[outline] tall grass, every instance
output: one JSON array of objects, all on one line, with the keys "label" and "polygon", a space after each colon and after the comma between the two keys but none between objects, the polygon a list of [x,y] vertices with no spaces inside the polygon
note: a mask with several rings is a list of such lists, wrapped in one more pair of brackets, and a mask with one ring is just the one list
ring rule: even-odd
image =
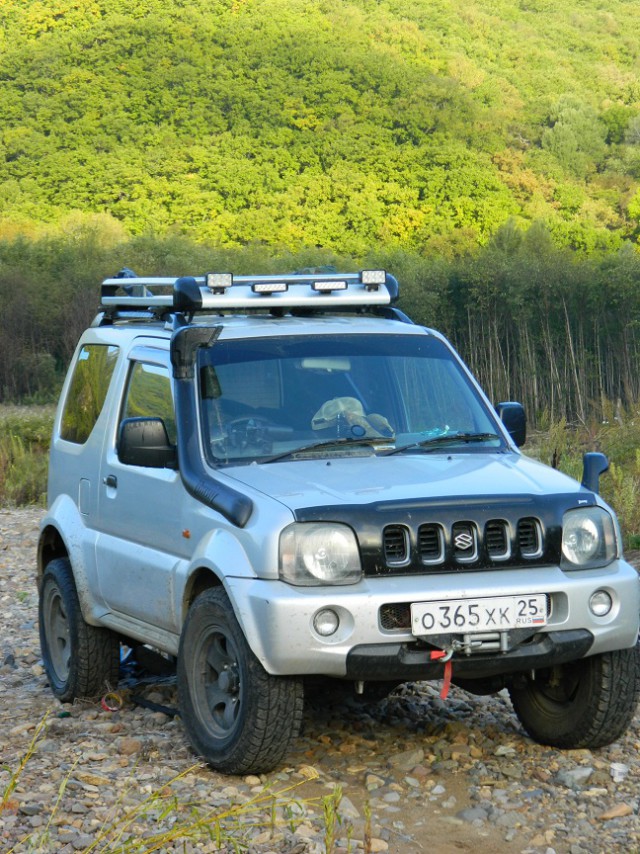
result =
[{"label": "tall grass", "polygon": [[626,548],[640,549],[640,407],[625,409],[612,407],[604,420],[583,425],[570,425],[563,419],[546,425],[544,429],[533,434],[524,448],[525,452],[579,480],[582,476],[582,460],[584,452],[597,451],[604,453],[609,458],[610,468],[600,479],[600,490],[603,497],[616,511],[621,526]]},{"label": "tall grass", "polygon": [[53,407],[0,407],[0,506],[44,505],[46,495],[48,458],[53,418]]}]

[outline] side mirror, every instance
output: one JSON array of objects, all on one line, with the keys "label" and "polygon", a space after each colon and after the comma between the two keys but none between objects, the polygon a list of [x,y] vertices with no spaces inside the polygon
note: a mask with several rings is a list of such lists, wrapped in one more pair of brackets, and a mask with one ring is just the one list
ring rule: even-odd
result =
[{"label": "side mirror", "polygon": [[599,481],[600,475],[607,471],[609,467],[609,463],[608,459],[604,454],[597,452],[586,452],[583,457],[583,473],[581,485],[595,493],[599,493]]},{"label": "side mirror", "polygon": [[496,412],[506,428],[517,447],[521,447],[526,441],[527,430],[526,429],[526,414],[522,404],[515,402],[503,402],[496,405]]},{"label": "side mirror", "polygon": [[170,443],[165,424],[161,418],[153,417],[138,417],[125,419],[120,423],[117,448],[118,458],[123,464],[159,468],[177,468],[177,455],[175,446]]}]

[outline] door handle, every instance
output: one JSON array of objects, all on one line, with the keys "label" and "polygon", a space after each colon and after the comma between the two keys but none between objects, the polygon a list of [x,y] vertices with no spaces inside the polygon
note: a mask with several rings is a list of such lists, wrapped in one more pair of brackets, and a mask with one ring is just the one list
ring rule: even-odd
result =
[{"label": "door handle", "polygon": [[117,477],[111,473],[104,478],[103,483],[108,487],[117,488]]}]

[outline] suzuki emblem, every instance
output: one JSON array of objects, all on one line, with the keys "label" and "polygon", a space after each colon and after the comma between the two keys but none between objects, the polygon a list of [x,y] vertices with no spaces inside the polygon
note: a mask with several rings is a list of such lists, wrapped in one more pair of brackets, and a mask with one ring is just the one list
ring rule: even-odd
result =
[{"label": "suzuki emblem", "polygon": [[474,540],[472,535],[468,532],[464,532],[457,534],[454,538],[454,543],[456,548],[462,551],[470,549],[473,545]]}]

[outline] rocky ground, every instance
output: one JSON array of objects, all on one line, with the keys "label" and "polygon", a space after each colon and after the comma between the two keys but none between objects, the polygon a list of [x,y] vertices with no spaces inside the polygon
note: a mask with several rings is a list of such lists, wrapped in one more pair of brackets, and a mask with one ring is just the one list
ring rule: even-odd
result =
[{"label": "rocky ground", "polygon": [[39,510],[0,510],[0,852],[88,852],[153,851],[178,852],[237,851],[311,854],[352,851],[450,854],[467,851],[547,854],[640,851],[640,715],[621,742],[599,751],[560,751],[536,745],[522,733],[505,696],[475,698],[454,689],[445,701],[439,698],[440,685],[408,685],[377,705],[361,706],[337,700],[307,708],[303,734],[284,768],[263,777],[226,778],[202,766],[187,745],[175,707],[173,681],[125,681],[105,703],[62,706],[50,695],[40,660],[34,568]]}]

